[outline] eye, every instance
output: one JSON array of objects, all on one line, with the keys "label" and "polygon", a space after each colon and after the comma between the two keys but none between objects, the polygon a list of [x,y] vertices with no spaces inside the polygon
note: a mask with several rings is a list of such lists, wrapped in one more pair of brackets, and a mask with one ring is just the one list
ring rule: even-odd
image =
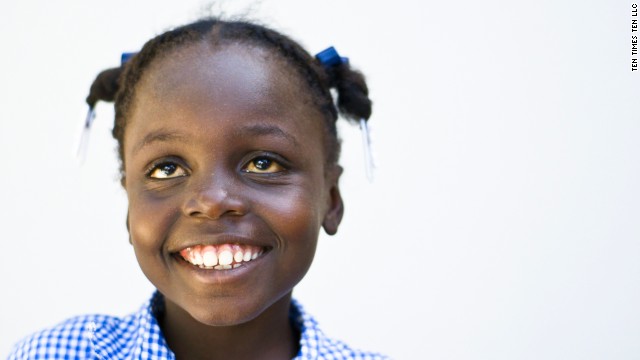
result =
[{"label": "eye", "polygon": [[187,172],[180,166],[174,163],[169,162],[165,162],[153,166],[148,173],[147,176],[151,178],[158,179],[167,179],[181,177],[187,175]]},{"label": "eye", "polygon": [[276,161],[266,157],[259,157],[252,160],[242,169],[244,172],[255,173],[275,173],[280,172],[286,169]]}]

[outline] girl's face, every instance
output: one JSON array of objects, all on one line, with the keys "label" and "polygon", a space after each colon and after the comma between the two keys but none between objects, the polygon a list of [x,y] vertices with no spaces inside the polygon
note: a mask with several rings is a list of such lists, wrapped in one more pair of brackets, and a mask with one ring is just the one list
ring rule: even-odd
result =
[{"label": "girl's face", "polygon": [[337,183],[341,168],[325,163],[323,117],[306,94],[302,80],[282,61],[264,50],[244,45],[223,45],[212,51],[208,45],[196,44],[167,54],[153,63],[138,85],[124,140],[125,175],[124,184],[128,195],[130,236],[137,259],[144,273],[165,297],[168,305],[175,304],[201,323],[212,325],[231,325],[246,322],[256,317],[277,301],[288,295],[305,274],[313,259],[320,227],[324,226],[327,233],[335,233],[342,215],[342,204]]}]

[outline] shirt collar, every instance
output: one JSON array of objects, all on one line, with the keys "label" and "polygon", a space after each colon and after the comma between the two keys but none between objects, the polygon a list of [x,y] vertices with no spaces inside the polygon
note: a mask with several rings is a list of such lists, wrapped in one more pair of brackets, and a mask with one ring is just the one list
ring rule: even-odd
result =
[{"label": "shirt collar", "polygon": [[128,354],[127,358],[136,359],[163,360],[174,360],[175,356],[168,347],[161,331],[155,315],[164,308],[164,300],[161,294],[156,291],[151,298],[135,313],[125,318],[120,322],[114,321],[110,323],[90,327],[90,339],[93,352],[100,359],[122,358],[122,356],[113,356],[117,354]]},{"label": "shirt collar", "polygon": [[[107,359],[111,355],[127,348],[130,350],[121,352],[132,354],[134,359],[175,359],[174,355],[167,345],[157,320],[164,311],[164,297],[157,290],[146,303],[123,324],[112,324],[113,326],[92,327],[91,332],[91,341],[95,354]],[[321,347],[325,344],[326,338],[319,328],[317,323],[313,317],[305,312],[303,308],[294,298],[290,305],[289,317],[293,325],[300,333],[299,351],[295,359],[314,359],[321,353]]]}]

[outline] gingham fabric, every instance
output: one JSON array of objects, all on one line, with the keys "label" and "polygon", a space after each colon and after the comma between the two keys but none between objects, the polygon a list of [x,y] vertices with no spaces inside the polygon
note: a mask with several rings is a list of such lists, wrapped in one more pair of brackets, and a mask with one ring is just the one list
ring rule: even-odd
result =
[{"label": "gingham fabric", "polygon": [[[74,317],[52,328],[38,332],[18,343],[8,358],[9,360],[68,359],[175,359],[174,355],[168,347],[154,315],[163,310],[164,301],[162,295],[156,292],[148,302],[137,312],[123,318],[101,315],[89,315]],[[354,350],[343,343],[326,337],[319,328],[314,318],[305,312],[299,303],[293,300],[290,312],[291,320],[301,333],[299,354],[293,359],[340,360],[344,359],[377,360],[388,359],[382,355]]]}]

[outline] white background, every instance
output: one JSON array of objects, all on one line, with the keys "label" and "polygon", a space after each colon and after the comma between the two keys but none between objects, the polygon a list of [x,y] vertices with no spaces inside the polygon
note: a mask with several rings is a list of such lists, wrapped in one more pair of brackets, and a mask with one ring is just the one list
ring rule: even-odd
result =
[{"label": "white background", "polygon": [[[375,149],[379,166],[374,184],[366,182],[358,129],[343,125],[343,190],[347,214],[337,236],[322,236],[315,264],[295,293],[328,334],[357,347],[384,352],[398,359],[640,359],[640,71],[631,73],[631,2],[621,0],[459,1],[272,1],[256,6],[250,15],[300,40],[313,54],[332,44],[368,75],[374,107]],[[125,229],[126,198],[118,182],[115,142],[110,137],[113,107],[101,103],[85,164],[80,167],[73,154],[86,109],[84,102],[90,83],[99,70],[118,65],[121,51],[135,51],[153,35],[198,17],[207,6],[203,1],[147,1],[20,0],[0,4],[0,149],[3,173],[0,182],[1,259],[0,356],[5,357],[14,341],[34,331],[81,313],[127,314],[137,309],[153,291],[137,266]],[[235,1],[212,7],[234,13],[245,8],[248,1]]]}]

